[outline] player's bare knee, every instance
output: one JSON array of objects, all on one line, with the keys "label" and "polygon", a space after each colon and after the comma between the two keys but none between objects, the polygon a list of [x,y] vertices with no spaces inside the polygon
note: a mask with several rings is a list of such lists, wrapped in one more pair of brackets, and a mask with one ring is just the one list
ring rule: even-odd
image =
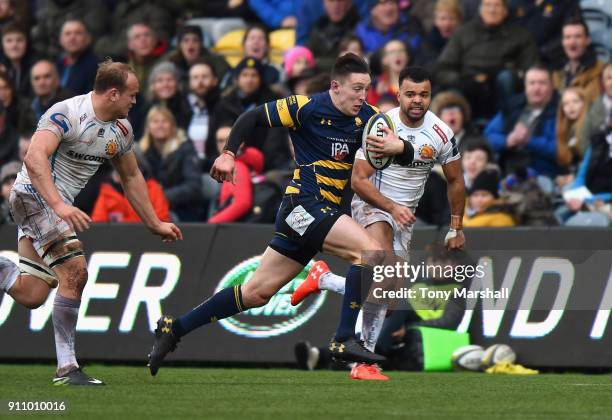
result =
[{"label": "player's bare knee", "polygon": [[268,303],[275,292],[265,290],[265,288],[242,288],[242,298],[244,303],[246,307],[251,308],[260,307],[265,305]]},{"label": "player's bare knee", "polygon": [[70,268],[68,272],[67,283],[68,288],[80,296],[87,282],[88,278],[88,273],[86,268],[81,266],[75,266]]}]

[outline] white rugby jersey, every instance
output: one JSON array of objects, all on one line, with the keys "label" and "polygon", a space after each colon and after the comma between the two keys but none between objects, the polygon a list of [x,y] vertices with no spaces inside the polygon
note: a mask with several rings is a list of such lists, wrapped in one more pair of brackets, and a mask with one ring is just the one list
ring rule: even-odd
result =
[{"label": "white rugby jersey", "polygon": [[[71,203],[104,161],[118,155],[122,155],[133,150],[133,132],[130,124],[126,119],[104,122],[96,118],[90,93],[83,95],[77,96],[55,104],[38,121],[37,131],[47,130],[53,132],[61,139],[58,147],[49,159],[53,181],[60,194]],[[25,184],[32,184],[24,164],[21,171],[17,176],[16,183]]]},{"label": "white rugby jersey", "polygon": [[[423,193],[427,179],[435,163],[446,164],[460,158],[460,154],[452,130],[439,118],[431,111],[426,112],[423,124],[417,128],[411,128],[404,125],[400,119],[400,109],[397,107],[387,112],[395,127],[397,136],[410,142],[414,148],[414,161],[408,166],[403,166],[392,164],[384,170],[378,170],[369,178],[375,187],[385,196],[398,203],[415,209]],[[366,160],[361,148],[354,158]],[[361,200],[356,194],[353,200]]]}]

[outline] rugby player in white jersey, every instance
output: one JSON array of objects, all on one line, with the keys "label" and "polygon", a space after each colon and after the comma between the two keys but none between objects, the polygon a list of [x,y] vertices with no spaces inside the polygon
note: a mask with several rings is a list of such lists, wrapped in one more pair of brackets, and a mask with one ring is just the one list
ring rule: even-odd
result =
[{"label": "rugby player in white jersey", "polygon": [[11,191],[9,202],[12,215],[18,226],[18,266],[6,258],[0,256],[0,294],[5,291],[16,301],[30,309],[38,308],[46,301],[51,289],[58,287],[52,313],[58,364],[56,374],[53,380],[53,385],[103,385],[103,381],[87,376],[78,365],[75,354],[75,332],[81,296],[87,280],[87,267],[82,245],[75,233],[87,229],[91,220],[88,215],[72,205],[74,199],[103,162],[110,160],[119,174],[127,198],[148,229],[166,242],[182,239],[182,232],[173,224],[160,221],[154,211],[148,196],[146,184],[137,164],[133,149],[133,134],[130,123],[125,119],[135,102],[139,87],[137,77],[128,65],[109,60],[99,65],[93,91],[55,104],[41,117],[21,170]]},{"label": "rugby player in white jersey", "polygon": [[[462,222],[465,203],[465,190],[459,151],[452,131],[444,122],[428,109],[431,101],[431,83],[429,74],[421,67],[407,67],[400,73],[398,98],[400,106],[387,112],[395,127],[397,136],[412,143],[414,150],[414,161],[408,166],[393,164],[380,172],[368,164],[362,150],[357,151],[351,182],[355,195],[352,202],[352,216],[372,237],[376,238],[386,251],[395,251],[400,256],[407,256],[410,248],[412,225],[416,220],[414,212],[423,193],[427,179],[435,163],[441,163],[448,185],[447,191],[451,209],[451,225],[445,240],[448,249],[458,249],[464,247],[465,239],[462,230]],[[344,278],[331,273],[325,262],[319,260],[312,267],[307,278],[292,295],[292,304],[297,306],[305,297],[322,289],[344,293]],[[373,351],[384,321],[387,307],[365,301],[362,308],[362,337],[367,348]],[[351,377],[356,379],[388,380],[375,365],[359,364],[351,370]],[[368,137],[369,151],[382,153],[389,144],[376,137]],[[387,138],[396,136],[391,131],[387,130]]]}]

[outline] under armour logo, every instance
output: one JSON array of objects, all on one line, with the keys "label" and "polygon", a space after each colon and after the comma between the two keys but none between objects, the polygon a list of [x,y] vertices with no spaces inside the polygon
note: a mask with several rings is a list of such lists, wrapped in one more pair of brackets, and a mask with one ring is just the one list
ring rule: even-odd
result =
[{"label": "under armour logo", "polygon": [[212,316],[210,319],[211,324],[213,322],[215,322],[219,319],[215,316]]},{"label": "under armour logo", "polygon": [[351,301],[350,308],[354,310],[355,309],[357,309],[361,307],[362,306],[356,303],[358,302],[352,302]]},{"label": "under armour logo", "polygon": [[170,328],[169,328],[165,326],[162,328],[162,332],[165,333],[170,333]]},{"label": "under armour logo", "polygon": [[329,350],[333,352],[337,350],[338,353],[343,353],[345,348],[345,345],[340,343],[334,342],[332,342],[329,347]]}]

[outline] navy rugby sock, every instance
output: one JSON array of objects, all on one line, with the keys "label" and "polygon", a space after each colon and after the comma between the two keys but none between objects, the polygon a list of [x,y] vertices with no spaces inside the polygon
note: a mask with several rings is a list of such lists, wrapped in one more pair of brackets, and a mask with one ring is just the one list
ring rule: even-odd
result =
[{"label": "navy rugby sock", "polygon": [[352,265],[349,269],[347,276],[346,275],[345,291],[342,304],[340,322],[336,332],[335,339],[338,341],[343,341],[350,337],[354,336],[356,323],[362,304],[361,287],[362,275],[369,268],[361,265]]},{"label": "navy rugby sock", "polygon": [[215,321],[229,317],[245,310],[242,300],[241,286],[237,285],[232,287],[226,288],[220,291],[186,314],[175,320],[173,324],[173,330],[174,334],[180,337],[199,327]]}]

